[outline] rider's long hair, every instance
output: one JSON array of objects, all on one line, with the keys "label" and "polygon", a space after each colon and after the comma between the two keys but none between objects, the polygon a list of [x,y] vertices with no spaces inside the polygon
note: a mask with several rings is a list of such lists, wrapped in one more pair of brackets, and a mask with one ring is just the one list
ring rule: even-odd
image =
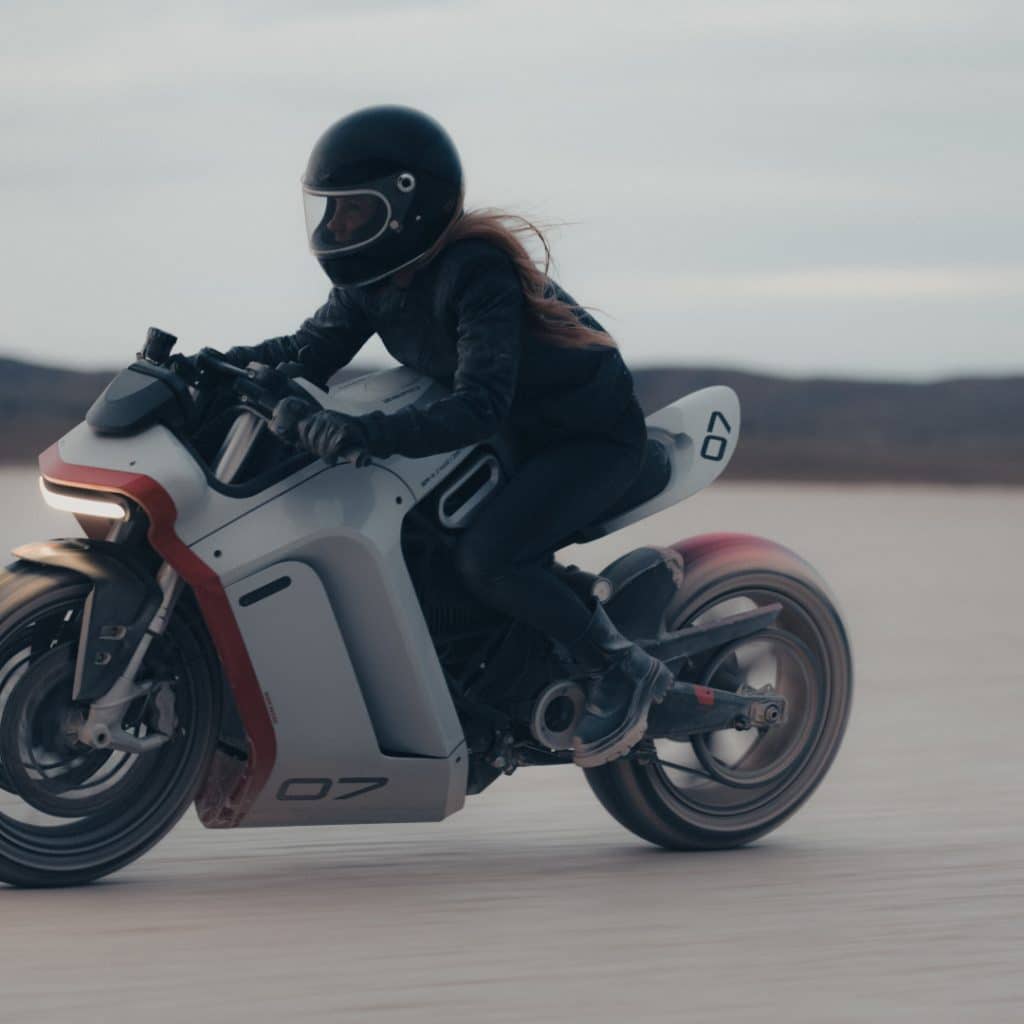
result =
[{"label": "rider's long hair", "polygon": [[[524,217],[492,208],[464,211],[454,219],[424,258],[424,264],[432,259],[447,246],[462,239],[481,239],[496,246],[511,258],[521,282],[528,316],[535,330],[543,340],[560,347],[617,347],[615,340],[606,332],[589,327],[578,319],[570,306],[550,294],[548,274],[551,263],[550,247],[542,229]],[[544,254],[543,265],[534,259],[522,240],[530,236],[538,241]]]}]

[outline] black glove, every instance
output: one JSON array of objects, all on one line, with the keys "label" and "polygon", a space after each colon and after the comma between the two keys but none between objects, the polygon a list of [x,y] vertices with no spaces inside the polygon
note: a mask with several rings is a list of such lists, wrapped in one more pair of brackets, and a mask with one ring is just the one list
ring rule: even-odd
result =
[{"label": "black glove", "polygon": [[297,430],[300,421],[313,415],[320,410],[318,406],[311,401],[306,401],[298,397],[285,397],[276,404],[272,418],[268,421],[269,428],[274,434],[287,444],[295,446],[301,443]]},{"label": "black glove", "polygon": [[299,421],[296,430],[299,442],[303,447],[332,465],[340,458],[352,459],[357,465],[365,463],[365,451],[368,439],[365,429],[358,419],[338,412],[321,409]]}]

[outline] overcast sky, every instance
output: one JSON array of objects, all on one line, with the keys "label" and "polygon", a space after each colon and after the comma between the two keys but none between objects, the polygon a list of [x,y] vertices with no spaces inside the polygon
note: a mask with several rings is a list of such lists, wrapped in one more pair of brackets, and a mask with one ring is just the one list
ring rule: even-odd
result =
[{"label": "overcast sky", "polygon": [[[468,205],[498,205],[567,224],[553,233],[558,277],[580,302],[597,307],[630,362],[714,363],[788,372],[929,378],[957,373],[1023,372],[1024,256],[1024,15],[1020,1],[802,0],[420,2],[395,0],[248,0],[244,3],[0,0],[0,352],[81,365],[126,363],[151,323],[179,334],[183,350],[252,342],[291,330],[326,298],[328,282],[306,248],[298,180],[314,140],[336,118],[367,103],[402,102],[425,109],[445,124],[459,145],[467,175]],[[359,359],[383,359],[375,340]]]}]

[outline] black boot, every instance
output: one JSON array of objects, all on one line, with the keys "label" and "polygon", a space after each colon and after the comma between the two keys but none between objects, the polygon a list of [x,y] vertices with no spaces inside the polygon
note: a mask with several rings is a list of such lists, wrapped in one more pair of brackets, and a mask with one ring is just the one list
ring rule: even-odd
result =
[{"label": "black boot", "polygon": [[592,602],[593,614],[582,636],[568,646],[569,652],[578,663],[597,672],[597,677],[590,685],[584,712],[573,733],[574,762],[583,767],[591,767],[606,763],[624,755],[644,736],[651,704],[662,699],[671,687],[674,677],[666,665],[620,633],[599,602]]}]

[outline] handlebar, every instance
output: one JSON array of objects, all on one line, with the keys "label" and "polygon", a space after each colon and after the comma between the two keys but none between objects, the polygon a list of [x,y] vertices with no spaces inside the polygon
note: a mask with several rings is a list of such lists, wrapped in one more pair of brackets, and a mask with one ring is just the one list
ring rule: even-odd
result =
[{"label": "handlebar", "polygon": [[208,349],[203,349],[195,356],[195,364],[198,370],[211,370],[217,373],[229,376],[244,377],[247,373],[246,369],[239,367],[217,355]]},{"label": "handlebar", "polygon": [[[233,389],[243,405],[262,420],[268,421],[272,418],[277,404],[286,397],[297,397],[315,408],[323,408],[315,398],[282,369],[253,363],[243,369],[224,359],[207,348],[199,352],[195,361],[197,370],[210,372],[233,379]],[[366,466],[371,460],[365,451],[359,450],[352,453],[345,461],[352,461],[358,466]]]},{"label": "handlebar", "polygon": [[239,367],[211,349],[202,349],[195,358],[195,366],[199,373],[195,381],[197,387],[202,388],[204,376],[226,377],[232,380],[234,390],[244,403],[264,418],[270,418],[278,402],[285,397],[298,397],[312,405],[318,405],[312,395],[295,382],[293,377],[269,365],[251,363],[245,367]]}]

